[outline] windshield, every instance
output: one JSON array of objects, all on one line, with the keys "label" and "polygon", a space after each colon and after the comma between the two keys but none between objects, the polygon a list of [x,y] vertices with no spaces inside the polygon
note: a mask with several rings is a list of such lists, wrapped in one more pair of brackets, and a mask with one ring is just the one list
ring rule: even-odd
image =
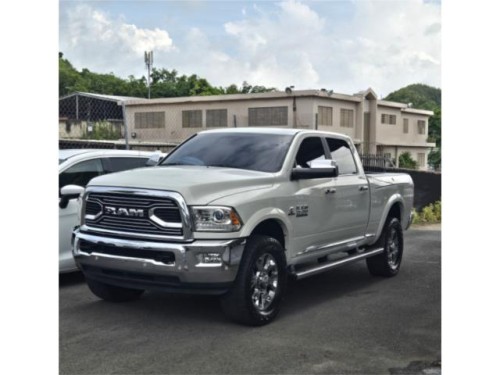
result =
[{"label": "windshield", "polygon": [[293,135],[242,133],[203,133],[195,136],[173,151],[160,165],[164,166],[173,165],[195,165],[211,167],[222,167],[244,169],[266,172],[278,172],[281,168],[292,139]]}]

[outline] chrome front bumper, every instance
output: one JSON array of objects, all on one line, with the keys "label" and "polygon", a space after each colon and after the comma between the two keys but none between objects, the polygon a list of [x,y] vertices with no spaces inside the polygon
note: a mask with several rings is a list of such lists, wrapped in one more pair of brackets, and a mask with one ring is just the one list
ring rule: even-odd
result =
[{"label": "chrome front bumper", "polygon": [[[78,266],[82,270],[86,277],[120,286],[144,289],[160,289],[201,292],[212,290],[222,292],[229,287],[236,277],[246,239],[218,240],[197,240],[190,243],[156,242],[141,240],[104,237],[75,229],[74,234],[73,255]],[[209,254],[210,261],[204,264],[203,253]]]}]

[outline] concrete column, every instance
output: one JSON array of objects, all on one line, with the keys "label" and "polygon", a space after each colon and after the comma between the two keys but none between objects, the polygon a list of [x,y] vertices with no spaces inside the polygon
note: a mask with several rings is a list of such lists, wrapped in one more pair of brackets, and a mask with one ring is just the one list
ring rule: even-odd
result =
[{"label": "concrete column", "polygon": [[356,112],[355,131],[355,138],[359,139],[361,143],[363,142],[364,138],[364,110],[365,112],[364,105],[364,100],[361,101],[361,102],[357,104],[355,114]]},{"label": "concrete column", "polygon": [[376,154],[377,150],[376,146],[378,122],[378,116],[377,99],[371,99],[370,101],[369,99],[370,117],[370,144],[369,149],[370,154]]}]

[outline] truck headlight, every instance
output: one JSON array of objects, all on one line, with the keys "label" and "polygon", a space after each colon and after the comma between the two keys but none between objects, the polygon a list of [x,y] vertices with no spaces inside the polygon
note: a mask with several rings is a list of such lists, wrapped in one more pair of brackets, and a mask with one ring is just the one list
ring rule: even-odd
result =
[{"label": "truck headlight", "polygon": [[191,209],[193,215],[194,231],[205,232],[234,232],[240,230],[242,223],[241,219],[234,209],[230,207],[212,206],[193,206]]}]

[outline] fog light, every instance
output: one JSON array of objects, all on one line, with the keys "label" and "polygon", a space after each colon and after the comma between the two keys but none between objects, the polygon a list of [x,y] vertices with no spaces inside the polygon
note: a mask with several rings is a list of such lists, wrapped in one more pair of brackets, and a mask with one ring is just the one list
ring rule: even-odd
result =
[{"label": "fog light", "polygon": [[199,263],[217,265],[221,265],[222,263],[222,254],[218,253],[201,253],[199,254],[198,255],[198,259]]}]

